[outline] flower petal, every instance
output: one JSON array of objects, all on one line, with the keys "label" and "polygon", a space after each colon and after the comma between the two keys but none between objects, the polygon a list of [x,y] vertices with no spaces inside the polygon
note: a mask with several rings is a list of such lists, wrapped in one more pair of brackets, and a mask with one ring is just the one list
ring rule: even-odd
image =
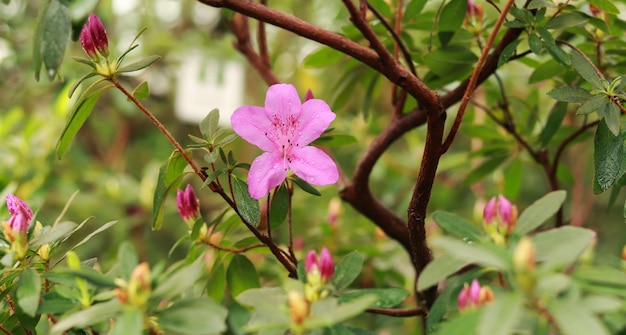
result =
[{"label": "flower petal", "polygon": [[242,106],[235,110],[231,117],[231,125],[234,131],[241,137],[248,142],[253,144],[265,151],[277,151],[277,146],[265,134],[274,132],[271,121],[268,119],[264,108],[256,106]]},{"label": "flower petal", "polygon": [[297,129],[295,133],[299,135],[294,139],[298,146],[303,147],[307,145],[319,137],[328,127],[335,118],[337,116],[331,110],[327,103],[319,99],[312,99],[306,101],[302,106]]},{"label": "flower petal", "polygon": [[283,123],[288,121],[291,115],[296,120],[300,115],[301,101],[294,86],[289,84],[276,84],[269,87],[266,94],[265,107],[266,112],[269,119],[272,120],[277,117]]},{"label": "flower petal", "polygon": [[259,156],[253,161],[249,171],[247,183],[248,182],[249,193],[252,198],[259,199],[269,194],[271,189],[281,184],[285,180],[288,170],[287,166],[284,165],[282,156],[277,152],[266,152]]},{"label": "flower petal", "polygon": [[291,159],[290,168],[295,174],[310,184],[319,186],[333,184],[337,182],[338,178],[338,170],[336,164],[328,155],[318,148],[311,146],[306,147],[291,151]]}]

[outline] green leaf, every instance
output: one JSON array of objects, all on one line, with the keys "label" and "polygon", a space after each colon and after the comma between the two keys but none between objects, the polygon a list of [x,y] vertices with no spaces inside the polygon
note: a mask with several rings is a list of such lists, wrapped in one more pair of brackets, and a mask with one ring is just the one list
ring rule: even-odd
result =
[{"label": "green leaf", "polygon": [[335,270],[334,275],[331,282],[337,290],[340,290],[347,287],[357,278],[361,271],[363,264],[364,260],[362,255],[356,251],[353,251],[345,256],[342,260],[335,265]]},{"label": "green leaf", "polygon": [[483,235],[481,231],[475,225],[468,221],[460,217],[455,214],[446,212],[437,212],[433,214],[433,218],[439,227],[443,230],[448,233],[464,239],[466,238],[470,240],[477,240],[481,239]]},{"label": "green leaf", "polygon": [[194,285],[204,273],[205,269],[205,265],[201,256],[191,264],[176,271],[156,287],[150,299],[155,301],[159,300],[176,297]]},{"label": "green leaf", "polygon": [[508,165],[504,171],[504,177],[505,183],[503,192],[503,195],[509,199],[513,199],[517,198],[520,192],[523,183],[524,167],[522,161],[519,157],[515,157]]},{"label": "green leaf", "polygon": [[615,183],[619,177],[619,172],[622,164],[624,151],[623,149],[624,141],[621,136],[614,136],[608,128],[604,118],[598,125],[594,140],[594,158],[595,178],[601,191],[605,191]]},{"label": "green leaf", "polygon": [[528,37],[528,43],[531,50],[534,54],[539,55],[541,54],[542,50],[542,46],[541,41],[539,37],[536,33],[530,33]]},{"label": "green leaf", "polygon": [[603,94],[595,94],[588,100],[577,110],[576,115],[584,115],[601,110],[606,104],[610,102],[609,98]]},{"label": "green leaf", "polygon": [[226,287],[226,273],[224,265],[221,261],[218,266],[218,264],[214,265],[212,270],[206,287],[207,295],[215,301],[220,301],[224,295]]},{"label": "green leaf", "polygon": [[567,111],[567,104],[559,101],[551,112],[549,116],[545,126],[542,131],[540,135],[540,140],[542,147],[547,146],[554,135],[560,127],[565,115]]},{"label": "green leaf", "polygon": [[158,312],[156,315],[160,326],[169,333],[196,335],[203,335],[222,334],[226,329],[226,319],[228,311],[222,306],[217,304],[211,300],[206,298],[193,298],[180,301],[175,303],[171,306]]},{"label": "green leaf", "polygon": [[420,275],[417,288],[420,292],[436,284],[440,281],[455,273],[460,269],[471,263],[470,261],[456,258],[448,254],[444,254],[437,257],[426,266]]},{"label": "green leaf", "polygon": [[377,334],[364,329],[347,326],[341,324],[337,324],[330,327],[324,329],[323,335],[375,335]]},{"label": "green leaf", "polygon": [[614,5],[612,1],[608,0],[590,0],[589,2],[601,10],[606,12],[610,14],[620,14],[620,12],[618,8]]},{"label": "green leaf", "polygon": [[432,51],[424,56],[424,65],[433,73],[441,77],[451,76],[451,81],[463,78],[469,73],[471,73],[472,67],[477,60],[476,55],[469,49],[462,46],[452,45]]},{"label": "green leaf", "polygon": [[113,317],[122,310],[122,307],[116,298],[103,303],[96,304],[88,308],[62,318],[50,328],[51,335],[59,335],[72,328],[80,328],[106,321]]},{"label": "green leaf", "polygon": [[162,226],[165,203],[168,195],[176,190],[180,185],[184,174],[183,172],[188,163],[179,151],[174,151],[170,156],[167,163],[161,166],[153,199],[152,220],[152,230],[160,230]]},{"label": "green leaf", "polygon": [[392,308],[402,303],[410,294],[405,290],[400,288],[373,288],[371,289],[362,289],[346,292],[339,295],[339,303],[347,302],[366,295],[372,295],[376,297],[376,301],[370,306],[374,308]]},{"label": "green leaf", "polygon": [[91,72],[84,75],[74,82],[68,91],[68,98],[71,98],[73,94],[82,82],[87,79],[97,75],[97,73],[93,72]]},{"label": "green leaf", "polygon": [[487,244],[467,243],[457,239],[445,236],[440,236],[432,241],[433,246],[440,248],[453,257],[457,259],[485,266],[492,266],[499,270],[508,270],[511,266],[508,254],[505,250],[492,244]]},{"label": "green leaf", "polygon": [[560,330],[563,334],[574,335],[587,335],[591,334],[598,335],[609,335],[608,331],[602,323],[592,314],[586,309],[584,305],[552,299],[548,303],[547,309],[554,318]]},{"label": "green leaf", "polygon": [[620,118],[621,112],[619,108],[615,103],[611,102],[606,102],[604,110],[604,120],[606,123],[608,128],[614,136],[618,136],[620,133]]},{"label": "green leaf", "polygon": [[[554,17],[548,22],[546,23],[545,28],[548,29],[560,29],[567,28],[584,24],[588,21],[587,17],[578,12],[571,12],[567,13],[562,13],[558,16]],[[550,3],[554,5],[551,1]]]},{"label": "green leaf", "polygon": [[372,306],[372,305],[376,300],[376,296],[366,295],[342,304],[337,304],[337,299],[333,298],[328,298],[315,301],[311,306],[311,314],[312,316],[305,321],[304,325],[307,329],[311,329],[329,326],[346,320],[362,313],[366,309]]},{"label": "green leaf", "polygon": [[259,204],[258,200],[254,199],[249,195],[248,186],[245,182],[237,178],[233,178],[233,189],[235,200],[237,205],[237,209],[240,214],[245,221],[255,227],[259,226],[260,220],[260,211]]},{"label": "green leaf", "polygon": [[324,46],[314,51],[305,57],[303,64],[304,67],[313,68],[322,68],[335,63],[343,59],[344,56],[345,55],[331,48]]},{"label": "green leaf", "polygon": [[497,299],[484,307],[477,329],[477,334],[482,335],[506,335],[514,333],[514,329],[517,325],[524,311],[523,306],[524,299],[522,295],[516,292],[499,295],[498,294]]},{"label": "green leaf", "polygon": [[73,139],[91,113],[100,95],[107,89],[114,86],[112,85],[108,85],[99,89],[88,95],[81,98],[74,108],[62,133],[57,143],[56,150],[56,155],[58,159],[62,158]]},{"label": "green leaf", "polygon": [[45,65],[48,76],[51,79],[55,77],[64,55],[71,27],[71,21],[68,7],[62,2],[58,0],[52,0],[45,14],[45,22],[42,34],[42,52],[43,64]]},{"label": "green leaf", "polygon": [[595,234],[593,231],[577,227],[565,226],[540,233],[532,237],[532,241],[535,247],[537,256],[537,261],[543,263],[541,267],[549,268],[560,267],[564,267],[576,261],[583,252],[592,244]]},{"label": "green leaf", "polygon": [[464,181],[464,185],[470,185],[477,182],[490,175],[501,165],[510,157],[507,156],[497,155],[487,159],[469,173],[467,175]]},{"label": "green leaf", "polygon": [[37,18],[37,24],[33,38],[32,63],[36,81],[39,81],[40,75],[41,66],[43,62],[42,55],[42,38],[46,20],[48,6],[44,5],[40,7]]},{"label": "green leaf", "polygon": [[30,317],[35,317],[39,304],[41,292],[41,278],[35,269],[29,268],[25,268],[20,275],[16,294],[17,296],[17,302],[20,308]]},{"label": "green leaf", "polygon": [[110,221],[99,227],[91,233],[89,234],[69,250],[73,250],[82,245],[88,241],[93,237],[98,234],[106,230],[116,224],[119,221]]},{"label": "green leaf", "polygon": [[272,198],[269,216],[269,220],[271,229],[274,230],[278,228],[284,221],[288,214],[289,206],[290,201],[288,192],[284,184],[282,184]]},{"label": "green leaf", "polygon": [[459,30],[464,21],[468,6],[467,1],[459,0],[451,0],[442,9],[438,22],[439,39],[442,45],[446,46],[452,38],[455,32]]},{"label": "green leaf", "polygon": [[299,188],[307,193],[317,196],[321,196],[321,193],[314,187],[302,179],[298,177],[293,178],[293,179],[295,183]]},{"label": "green leaf", "polygon": [[149,56],[138,61],[125,66],[121,67],[117,69],[117,73],[133,72],[136,71],[143,69],[149,66],[155,62],[161,57],[157,55],[152,55],[154,56]]},{"label": "green leaf", "polygon": [[144,326],[143,313],[139,308],[133,307],[126,307],[123,311],[116,319],[112,331],[108,334],[115,335],[142,335]]},{"label": "green leaf", "polygon": [[199,126],[201,132],[204,138],[207,140],[213,139],[214,135],[217,130],[219,126],[219,111],[217,108],[210,111],[200,123]]},{"label": "green leaf", "polygon": [[477,309],[475,310],[471,310],[465,313],[460,314],[456,317],[442,324],[436,333],[436,335],[449,335],[470,334],[474,334],[478,325],[482,310]]},{"label": "green leaf", "polygon": [[556,100],[568,102],[573,103],[585,103],[594,96],[587,90],[579,87],[562,86],[554,89],[547,93],[551,97]]},{"label": "green leaf", "polygon": [[101,273],[92,268],[82,267],[79,269],[64,268],[54,269],[53,271],[55,275],[63,275],[71,277],[76,277],[84,279],[93,284],[100,287],[111,288],[117,287],[113,279],[107,277]]},{"label": "green leaf", "polygon": [[566,196],[566,191],[561,190],[555,191],[549,193],[537,200],[522,212],[513,231],[522,235],[529,233],[540,226],[557,212],[565,200]]},{"label": "green leaf", "polygon": [[236,296],[249,289],[260,287],[260,284],[256,269],[250,260],[242,254],[235,254],[230,263],[227,270],[226,275],[228,286],[232,296]]},{"label": "green leaf", "polygon": [[575,69],[581,76],[586,81],[590,83],[594,89],[599,90],[604,90],[606,80],[600,75],[595,67],[587,57],[583,55],[578,51],[574,50],[571,54],[571,59],[572,65]]},{"label": "green leaf", "polygon": [[54,225],[48,230],[37,235],[30,241],[29,246],[30,248],[35,249],[39,247],[44,244],[54,242],[63,238],[71,234],[77,226],[77,224],[73,222],[61,222]]},{"label": "green leaf", "polygon": [[530,10],[535,9],[537,9],[545,7],[549,7],[552,8],[557,6],[551,1],[547,0],[532,0],[528,5],[526,8]]},{"label": "green leaf", "polygon": [[500,67],[506,63],[507,63],[510,58],[513,57],[516,53],[517,46],[522,42],[518,39],[509,44],[505,47],[500,55],[498,62],[498,67]]},{"label": "green leaf", "polygon": [[279,334],[283,334],[285,329],[289,327],[291,320],[288,314],[282,311],[277,310],[277,306],[286,306],[287,302],[287,293],[281,288],[259,288],[245,291],[236,297],[237,302],[243,305],[253,308],[252,314],[245,328],[249,332],[257,331],[263,329],[278,329],[282,330]]},{"label": "green leaf", "polygon": [[345,134],[336,134],[328,136],[323,136],[316,140],[311,144],[316,145],[324,146],[332,148],[341,147],[353,144],[358,143],[358,141],[354,136]]},{"label": "green leaf", "polygon": [[143,81],[132,91],[132,95],[138,100],[141,100],[146,98],[149,97],[150,93],[149,85],[148,85],[147,81]]}]

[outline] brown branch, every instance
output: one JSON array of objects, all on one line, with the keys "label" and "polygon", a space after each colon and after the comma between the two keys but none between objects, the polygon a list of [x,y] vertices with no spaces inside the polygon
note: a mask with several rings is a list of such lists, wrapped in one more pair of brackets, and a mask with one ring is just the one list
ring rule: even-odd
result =
[{"label": "brown branch", "polygon": [[[257,41],[259,48],[259,54],[264,64],[267,68],[271,67],[270,63],[269,54],[267,46],[267,42],[265,29],[265,25],[263,21],[258,21],[257,37]],[[267,5],[267,0],[262,0],[259,2],[263,5]]]},{"label": "brown branch", "polygon": [[280,82],[273,72],[269,60],[266,48],[265,37],[265,32],[261,33],[262,26],[259,22],[259,33],[258,37],[260,45],[261,54],[257,53],[252,46],[250,39],[250,32],[249,28],[248,17],[237,13],[235,15],[230,23],[230,27],[237,40],[234,44],[235,48],[245,56],[250,64],[254,67],[268,85],[278,84]]},{"label": "brown branch", "polygon": [[410,309],[396,309],[374,308],[369,308],[365,311],[369,313],[384,315],[396,317],[410,317],[420,315],[426,315],[426,312],[422,309],[418,308]]},{"label": "brown branch", "polygon": [[490,34],[486,44],[484,47],[472,74],[470,78],[464,94],[461,100],[461,103],[456,117],[448,135],[444,143],[443,144],[442,153],[445,153],[449,148],[453,141],[461,123],[472,93],[478,82],[478,78],[484,65],[485,64],[490,50],[495,41],[497,35],[501,28],[510,9],[514,4],[514,0],[509,0],[500,14]]}]

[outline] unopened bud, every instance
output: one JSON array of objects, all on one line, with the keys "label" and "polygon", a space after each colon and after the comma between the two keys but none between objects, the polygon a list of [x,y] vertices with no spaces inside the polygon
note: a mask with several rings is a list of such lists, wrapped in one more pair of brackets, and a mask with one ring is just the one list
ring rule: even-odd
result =
[{"label": "unopened bud", "polygon": [[199,207],[199,201],[192,187],[188,184],[185,190],[178,190],[176,198],[178,211],[181,217],[191,228],[195,222],[200,216]]},{"label": "unopened bud", "polygon": [[151,293],[151,287],[152,277],[148,263],[144,262],[136,267],[133,271],[130,278],[127,289],[128,303],[134,306],[141,307],[145,306]]},{"label": "unopened bud", "polygon": [[105,28],[99,17],[91,13],[81,31],[79,39],[84,50],[88,55],[88,56],[94,60],[98,60],[100,55],[107,57],[109,53],[108,46],[108,40]]},{"label": "unopened bud", "polygon": [[307,101],[315,98],[314,97],[314,96],[311,89],[308,89],[306,93],[305,98],[304,100]]},{"label": "unopened bud", "polygon": [[464,288],[461,290],[457,299],[457,303],[459,310],[463,310],[477,307],[494,300],[494,295],[492,291],[489,286],[481,286],[475,278],[470,285],[465,284]]},{"label": "unopened bud", "polygon": [[517,208],[508,199],[501,195],[500,196],[491,198],[486,205],[483,212],[484,225],[487,232],[489,232],[496,243],[503,244],[506,238],[512,231],[515,226],[517,219]]},{"label": "unopened bud", "polygon": [[513,257],[513,264],[516,271],[520,272],[525,271],[530,272],[534,270],[536,265],[536,253],[534,245],[531,240],[528,236],[524,236],[519,242],[514,252]]},{"label": "unopened bud", "polygon": [[295,324],[300,325],[304,322],[307,317],[309,313],[309,304],[305,297],[300,293],[296,291],[290,291],[288,294],[288,303],[290,314],[292,319]]},{"label": "unopened bud", "polygon": [[329,202],[327,220],[331,228],[336,228],[337,224],[337,222],[342,213],[342,204],[340,199],[335,197]]}]

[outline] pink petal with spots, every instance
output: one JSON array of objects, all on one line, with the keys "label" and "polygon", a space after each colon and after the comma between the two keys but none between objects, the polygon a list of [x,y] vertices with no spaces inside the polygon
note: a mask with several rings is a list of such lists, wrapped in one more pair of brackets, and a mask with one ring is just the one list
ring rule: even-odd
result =
[{"label": "pink petal with spots", "polygon": [[268,138],[265,134],[275,132],[271,122],[267,117],[264,108],[256,106],[242,106],[234,111],[233,115],[231,117],[231,126],[236,133],[246,141],[255,145],[264,151],[273,151],[277,150],[276,144]]},{"label": "pink petal with spots", "polygon": [[312,99],[307,101],[302,105],[300,118],[298,120],[298,127],[295,133],[296,134],[295,141],[300,147],[304,147],[319,137],[328,127],[335,118],[336,116],[331,110],[327,103],[319,99]]},{"label": "pink petal with spots", "polygon": [[301,101],[294,86],[289,84],[276,84],[269,87],[266,94],[265,109],[268,117],[271,121],[276,116],[282,121],[288,121],[290,116],[296,119],[300,116]]},{"label": "pink petal with spots", "polygon": [[250,196],[255,199],[259,199],[269,194],[270,190],[280,185],[285,180],[288,171],[282,156],[277,152],[266,152],[259,156],[253,161],[248,174],[248,179],[247,179]]},{"label": "pink petal with spots", "polygon": [[290,163],[290,167],[293,172],[308,183],[314,185],[322,186],[336,183],[338,179],[338,170],[336,164],[328,155],[318,148],[311,146],[306,147],[291,151],[292,162]]}]

